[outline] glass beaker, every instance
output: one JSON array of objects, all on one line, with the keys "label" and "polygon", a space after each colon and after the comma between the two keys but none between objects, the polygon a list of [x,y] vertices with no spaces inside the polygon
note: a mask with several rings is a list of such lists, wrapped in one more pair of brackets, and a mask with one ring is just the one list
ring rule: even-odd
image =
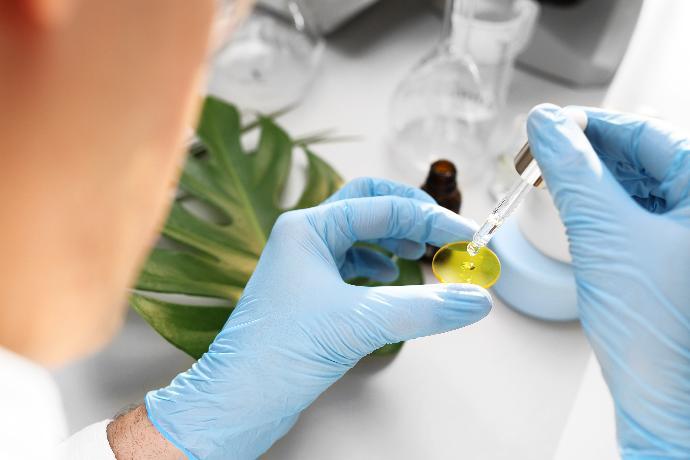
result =
[{"label": "glass beaker", "polygon": [[425,171],[431,162],[441,158],[447,158],[457,163],[459,176],[463,182],[470,182],[482,177],[489,166],[492,154],[486,150],[497,116],[504,105],[516,56],[527,44],[534,27],[539,6],[532,0],[447,0],[442,37],[439,43],[402,81],[394,94],[390,109],[390,138],[392,154],[420,172]]},{"label": "glass beaker", "polygon": [[306,92],[316,73],[324,47],[322,38],[312,25],[308,12],[300,0],[272,0],[269,5],[265,2],[256,5],[253,11],[236,31],[226,45],[215,55],[209,89],[210,93],[236,104],[241,108],[264,113],[274,112],[298,103]]}]

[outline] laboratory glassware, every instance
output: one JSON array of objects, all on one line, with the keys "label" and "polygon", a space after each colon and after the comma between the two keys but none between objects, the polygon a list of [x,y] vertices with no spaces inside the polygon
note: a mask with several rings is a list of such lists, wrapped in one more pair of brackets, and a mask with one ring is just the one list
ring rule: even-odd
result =
[{"label": "laboratory glassware", "polygon": [[447,0],[442,36],[440,41],[428,56],[424,57],[399,84],[392,98],[389,117],[391,153],[420,172],[425,171],[429,163],[440,158],[447,158],[457,163],[461,180],[468,181],[481,177],[491,162],[487,147],[498,114],[504,105],[516,55],[524,48],[534,27],[538,6],[533,0]]},{"label": "laboratory glassware", "polygon": [[[420,188],[431,196],[435,200],[437,204],[459,215],[462,202],[462,195],[457,182],[457,171],[455,166],[452,162],[443,159],[436,161],[431,165],[426,179]],[[423,259],[430,262],[439,248],[427,243]]]},{"label": "laboratory glassware", "polygon": [[322,38],[312,25],[309,12],[300,0],[281,0],[272,6],[259,3],[214,58],[209,89],[210,93],[235,104],[244,109],[267,113],[274,112],[297,104],[304,96],[317,71],[323,53],[324,43]]}]

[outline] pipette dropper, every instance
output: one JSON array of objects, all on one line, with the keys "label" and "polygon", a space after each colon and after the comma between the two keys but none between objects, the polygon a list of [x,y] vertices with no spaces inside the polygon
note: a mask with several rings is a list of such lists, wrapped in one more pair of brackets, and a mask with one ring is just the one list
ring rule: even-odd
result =
[{"label": "pipette dropper", "polygon": [[[543,187],[543,182],[541,171],[532,155],[529,144],[526,142],[515,158],[515,167],[520,176],[507,194],[499,201],[480,228],[473,236],[472,240],[467,246],[467,252],[474,257],[482,247],[486,246],[497,231],[508,217],[516,210],[533,187]],[[569,108],[565,110],[567,116],[577,123],[580,128],[584,130],[587,124],[587,116],[583,111]]]},{"label": "pipette dropper", "polygon": [[503,223],[520,205],[531,188],[532,184],[521,179],[519,179],[513,186],[508,194],[499,201],[484,223],[473,236],[472,240],[467,247],[467,252],[474,257],[482,247],[486,246],[493,236]]}]

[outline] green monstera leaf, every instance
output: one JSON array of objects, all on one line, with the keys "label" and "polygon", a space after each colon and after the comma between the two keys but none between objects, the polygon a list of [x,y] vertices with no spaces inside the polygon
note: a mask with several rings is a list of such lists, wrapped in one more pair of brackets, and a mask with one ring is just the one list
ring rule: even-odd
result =
[{"label": "green monstera leaf", "polygon": [[[197,359],[204,353],[231,313],[254,269],[276,219],[283,212],[280,203],[292,163],[293,150],[298,146],[304,150],[308,162],[306,186],[293,209],[316,206],[341,187],[342,180],[332,167],[312,152],[305,141],[295,141],[269,117],[259,117],[256,122],[243,128],[240,114],[234,106],[214,98],[207,98],[197,131],[200,142],[192,148],[180,180],[180,193],[173,206],[163,230],[162,242],[151,253],[140,275],[129,304],[170,343]],[[418,262],[397,260],[401,274],[394,284],[421,284],[423,280]],[[259,134],[256,147],[247,152],[242,144],[243,135],[254,130]],[[381,354],[396,352],[401,344],[386,346],[376,353]],[[358,284],[371,284],[364,280],[353,280]]]}]

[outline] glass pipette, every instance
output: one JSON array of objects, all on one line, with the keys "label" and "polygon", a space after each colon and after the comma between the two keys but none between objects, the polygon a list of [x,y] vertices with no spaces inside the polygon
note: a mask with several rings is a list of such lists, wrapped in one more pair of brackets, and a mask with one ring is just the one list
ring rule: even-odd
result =
[{"label": "glass pipette", "polygon": [[[520,176],[508,193],[500,200],[481,227],[473,236],[472,240],[467,246],[467,252],[474,257],[482,247],[486,246],[496,232],[504,222],[521,204],[530,189],[542,186],[543,182],[541,171],[533,157],[528,143],[526,143],[515,158],[515,167]],[[579,109],[566,108],[565,111],[567,116],[577,123],[580,128],[584,130],[587,124],[587,115]]]},{"label": "glass pipette", "polygon": [[520,179],[513,185],[510,191],[499,201],[478,231],[474,234],[472,240],[467,246],[467,251],[471,256],[475,256],[482,247],[486,246],[496,232],[504,222],[520,205],[531,188],[533,188],[533,184]]}]

